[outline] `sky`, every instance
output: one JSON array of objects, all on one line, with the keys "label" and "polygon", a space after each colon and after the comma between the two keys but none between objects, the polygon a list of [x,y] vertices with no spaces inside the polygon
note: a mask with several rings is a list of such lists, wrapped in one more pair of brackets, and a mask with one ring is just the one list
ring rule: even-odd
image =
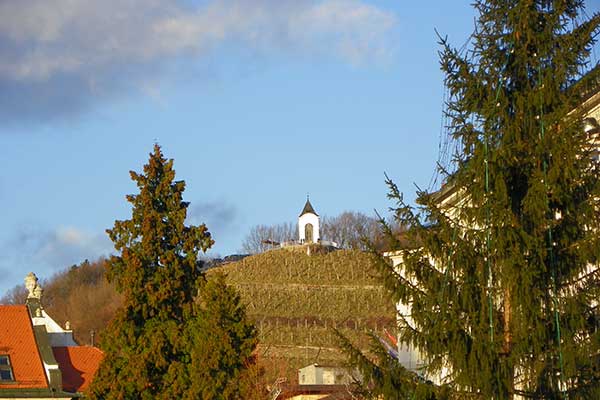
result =
[{"label": "sky", "polygon": [[[185,200],[189,201],[188,223],[206,223],[216,243],[207,256],[223,256],[239,252],[244,237],[254,225],[295,221],[308,195],[318,214],[333,216],[347,210],[385,214],[389,206],[383,173],[387,173],[412,202],[416,188],[429,188],[438,160],[444,95],[443,76],[439,67],[437,31],[459,48],[472,32],[475,14],[468,0],[401,1],[365,0],[10,0],[0,2],[0,139],[3,147],[0,177],[0,219],[0,294],[20,283],[31,270],[44,280],[71,265],[110,254],[114,249],[105,232],[117,220],[128,219],[131,211],[124,195],[137,192],[128,171],[141,171],[155,142],[161,145],[166,158],[173,158],[177,177],[186,181]],[[600,9],[600,0],[588,1],[588,13]]]}]

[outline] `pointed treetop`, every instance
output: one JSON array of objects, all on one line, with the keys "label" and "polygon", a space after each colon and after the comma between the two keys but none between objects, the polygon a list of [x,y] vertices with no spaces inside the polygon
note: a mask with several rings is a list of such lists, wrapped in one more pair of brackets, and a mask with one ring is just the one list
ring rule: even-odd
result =
[{"label": "pointed treetop", "polygon": [[301,213],[299,216],[303,216],[304,214],[311,213],[317,216],[319,216],[318,215],[311,204],[309,200],[309,196],[307,194],[307,200]]}]

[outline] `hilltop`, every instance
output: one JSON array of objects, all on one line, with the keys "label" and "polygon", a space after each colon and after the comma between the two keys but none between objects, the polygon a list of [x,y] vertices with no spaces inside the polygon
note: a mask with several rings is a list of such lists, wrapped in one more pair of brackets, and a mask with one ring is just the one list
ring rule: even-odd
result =
[{"label": "hilltop", "polygon": [[285,369],[290,376],[296,368],[314,363],[341,365],[345,363],[345,355],[340,352],[332,328],[336,328],[349,337],[363,350],[367,351],[370,344],[367,332],[372,331],[382,334],[384,328],[393,332],[395,328],[395,307],[379,280],[370,254],[356,250],[341,250],[330,252],[319,252],[318,246],[312,245],[311,255],[307,255],[306,246],[278,249],[252,256],[214,268],[209,274],[220,271],[227,275],[227,282],[238,289],[247,308],[247,313],[254,321],[260,332],[259,359],[271,368]]}]

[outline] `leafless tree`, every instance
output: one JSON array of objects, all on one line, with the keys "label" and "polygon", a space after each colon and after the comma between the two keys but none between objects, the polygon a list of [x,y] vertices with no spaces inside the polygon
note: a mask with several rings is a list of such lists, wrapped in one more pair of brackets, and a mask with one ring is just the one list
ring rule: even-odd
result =
[{"label": "leafless tree", "polygon": [[[91,262],[85,261],[78,265],[74,265],[58,272],[48,279],[42,281],[40,285],[44,288],[43,304],[47,312],[57,322],[62,325],[69,321],[74,332],[75,340],[83,344],[90,344],[90,332],[100,335],[121,304],[121,297],[117,293],[113,285],[108,283],[104,278],[104,258]],[[6,292],[0,300],[0,304],[25,304],[28,292],[23,284],[14,287]]]},{"label": "leafless tree", "polygon": [[272,248],[282,242],[293,240],[298,237],[297,230],[297,225],[290,222],[270,226],[264,225],[257,225],[253,227],[245,238],[242,243],[242,252],[249,254],[256,254]]},{"label": "leafless tree", "polygon": [[324,216],[321,221],[321,238],[335,242],[342,248],[364,250],[367,248],[364,239],[374,243],[377,239],[380,231],[380,225],[376,218],[370,217],[360,212],[350,211],[345,211],[337,216],[333,217]]},{"label": "leafless tree", "polygon": [[[334,217],[325,216],[321,217],[320,232],[320,237],[324,240],[336,242],[340,248],[367,251],[367,242],[380,251],[388,250],[382,225],[378,218],[372,217],[360,212],[352,211],[345,211]],[[288,222],[276,225],[257,225],[252,228],[242,243],[242,252],[249,254],[257,254],[277,246],[281,242],[299,239],[297,224]],[[403,230],[396,223],[388,221],[388,228],[399,237]]]},{"label": "leafless tree", "polygon": [[8,290],[0,300],[0,304],[10,304],[12,305],[25,304],[28,294],[28,290],[26,289],[24,284],[20,284]]}]

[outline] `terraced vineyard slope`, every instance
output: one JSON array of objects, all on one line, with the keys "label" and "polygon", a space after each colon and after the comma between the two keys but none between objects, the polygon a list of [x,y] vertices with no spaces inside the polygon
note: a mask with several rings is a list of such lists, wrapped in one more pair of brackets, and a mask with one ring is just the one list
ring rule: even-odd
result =
[{"label": "terraced vineyard slope", "polygon": [[259,359],[270,369],[278,367],[290,374],[297,368],[312,363],[342,365],[346,358],[339,350],[332,328],[337,328],[348,336],[364,350],[369,350],[369,340],[365,332],[373,331],[383,334],[384,327],[393,333],[395,324],[395,309],[393,303],[380,283],[369,254],[353,250],[343,250],[328,252],[320,252],[318,247],[313,245],[311,255],[307,255],[307,247],[299,247],[279,249],[252,256],[217,268],[227,274],[227,282],[237,288],[247,306],[247,311],[259,329],[260,335]]}]

